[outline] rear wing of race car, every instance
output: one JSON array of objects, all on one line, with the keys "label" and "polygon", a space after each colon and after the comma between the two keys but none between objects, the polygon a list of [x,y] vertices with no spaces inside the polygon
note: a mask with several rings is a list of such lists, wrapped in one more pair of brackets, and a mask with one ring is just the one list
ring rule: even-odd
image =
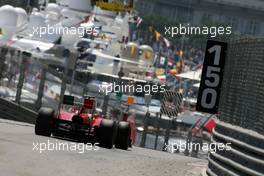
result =
[{"label": "rear wing of race car", "polygon": [[87,96],[84,97],[83,102],[77,100],[77,98],[73,96],[69,95],[64,95],[62,104],[69,105],[76,105],[85,107],[87,109],[95,109],[96,105],[95,97],[91,97]]}]

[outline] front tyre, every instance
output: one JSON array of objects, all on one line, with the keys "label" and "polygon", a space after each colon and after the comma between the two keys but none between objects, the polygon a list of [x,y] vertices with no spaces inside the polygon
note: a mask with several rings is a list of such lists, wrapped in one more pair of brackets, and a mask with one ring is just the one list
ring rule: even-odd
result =
[{"label": "front tyre", "polygon": [[130,140],[130,129],[129,124],[128,122],[120,121],[118,125],[116,138],[115,143],[115,147],[120,149],[127,150],[129,146]]},{"label": "front tyre", "polygon": [[38,113],[38,116],[36,120],[35,127],[35,133],[36,135],[49,136],[51,135],[52,123],[53,118],[55,113],[53,109],[49,108],[41,108]]},{"label": "front tyre", "polygon": [[104,119],[103,118],[99,127],[96,131],[96,135],[97,141],[98,142],[100,147],[111,149],[113,146],[114,141],[115,123],[113,120]]}]

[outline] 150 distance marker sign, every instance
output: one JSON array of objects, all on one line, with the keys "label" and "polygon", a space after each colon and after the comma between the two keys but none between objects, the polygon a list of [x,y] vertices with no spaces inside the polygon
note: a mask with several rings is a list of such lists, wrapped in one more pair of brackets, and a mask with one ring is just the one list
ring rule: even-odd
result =
[{"label": "150 distance marker sign", "polygon": [[199,91],[197,101],[196,110],[199,111],[214,114],[218,112],[218,108],[220,96],[221,87],[223,76],[223,72],[225,63],[225,59],[227,50],[227,43],[218,41],[208,40],[207,43],[204,61]]}]

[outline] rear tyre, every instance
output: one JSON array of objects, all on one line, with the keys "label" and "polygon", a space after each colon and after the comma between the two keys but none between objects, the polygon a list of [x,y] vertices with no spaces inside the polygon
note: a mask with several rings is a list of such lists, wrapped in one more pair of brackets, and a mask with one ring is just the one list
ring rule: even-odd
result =
[{"label": "rear tyre", "polygon": [[111,149],[113,146],[114,141],[115,123],[113,120],[103,119],[98,129],[96,129],[96,134],[97,142],[98,142],[100,147]]},{"label": "rear tyre", "polygon": [[117,133],[115,143],[115,147],[120,149],[127,150],[129,146],[130,136],[130,132],[129,123],[127,122],[119,122],[117,130]]},{"label": "rear tyre", "polygon": [[38,116],[36,120],[35,127],[35,133],[36,135],[49,136],[51,135],[52,123],[52,122],[54,115],[54,110],[50,108],[41,108],[38,113]]}]

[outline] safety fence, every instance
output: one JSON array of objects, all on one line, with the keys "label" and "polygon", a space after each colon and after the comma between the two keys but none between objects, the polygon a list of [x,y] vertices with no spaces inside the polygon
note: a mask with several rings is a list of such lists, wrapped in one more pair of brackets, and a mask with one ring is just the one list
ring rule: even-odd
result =
[{"label": "safety fence", "polygon": [[231,150],[218,151],[209,155],[209,162],[207,172],[208,175],[213,176],[257,176],[264,175],[264,103],[264,39],[257,39],[247,38],[245,39],[237,39],[229,42],[225,68],[224,73],[224,78],[222,86],[219,110],[219,120],[213,134],[213,142],[227,143],[231,143]]},{"label": "safety fence", "polygon": [[264,39],[242,39],[230,42],[227,57],[224,74],[224,78],[222,88],[220,110],[220,120],[248,129],[264,134],[264,116],[263,118],[264,110]]}]

